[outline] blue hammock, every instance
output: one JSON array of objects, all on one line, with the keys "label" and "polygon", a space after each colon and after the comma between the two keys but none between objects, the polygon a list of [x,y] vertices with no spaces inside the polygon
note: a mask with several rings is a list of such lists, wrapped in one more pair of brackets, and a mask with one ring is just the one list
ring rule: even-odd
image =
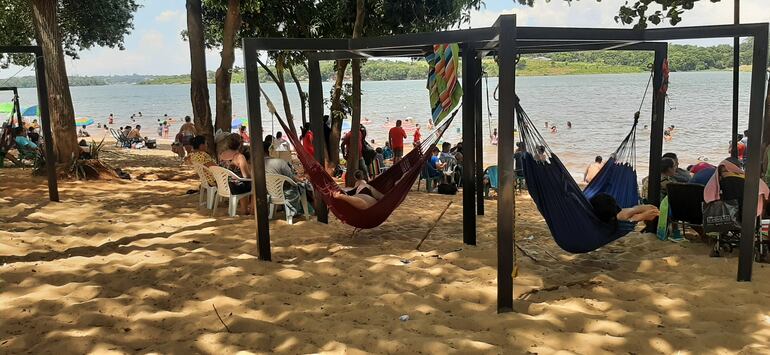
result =
[{"label": "blue hammock", "polygon": [[633,231],[636,224],[631,222],[605,223],[597,218],[587,196],[593,196],[599,193],[608,193],[617,199],[619,206],[624,208],[638,204],[638,189],[635,172],[631,164],[620,159],[634,158],[635,124],[631,132],[597,175],[590,185],[590,191],[584,194],[556,154],[553,153],[517,100],[516,113],[520,134],[528,152],[538,152],[539,160],[530,153],[525,154],[523,160],[526,183],[531,196],[545,220],[557,245],[567,252],[576,253],[583,253],[595,250]]}]

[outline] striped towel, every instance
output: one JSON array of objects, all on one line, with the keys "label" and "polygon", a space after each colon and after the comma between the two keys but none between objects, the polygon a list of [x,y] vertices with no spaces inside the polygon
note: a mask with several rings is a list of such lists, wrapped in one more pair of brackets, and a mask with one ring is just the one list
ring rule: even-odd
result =
[{"label": "striped towel", "polygon": [[429,91],[432,116],[433,123],[437,125],[458,105],[461,99],[463,92],[462,88],[457,78],[458,74],[459,46],[456,44],[448,44],[434,45],[434,52],[425,57],[429,67],[427,87]]}]

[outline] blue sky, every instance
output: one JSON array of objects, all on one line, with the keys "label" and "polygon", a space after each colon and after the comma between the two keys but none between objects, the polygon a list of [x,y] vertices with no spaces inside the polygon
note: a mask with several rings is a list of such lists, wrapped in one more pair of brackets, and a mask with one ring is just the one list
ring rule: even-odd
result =
[{"label": "blue sky", "polygon": [[[107,48],[97,48],[82,52],[79,60],[67,60],[68,75],[147,74],[183,74],[189,72],[189,50],[186,42],[182,41],[180,33],[186,26],[184,0],[142,0],[142,6],[135,15],[135,29],[126,38],[125,51]],[[578,0],[571,3],[555,0],[547,3],[543,0],[537,0],[534,8],[519,5],[513,0],[487,0],[485,8],[472,13],[470,27],[490,26],[501,13],[517,13],[519,25],[545,26],[622,27],[612,19],[625,0]],[[724,0],[715,4],[707,0],[701,0],[693,11],[686,13],[682,26],[732,23],[732,0]],[[742,22],[770,22],[769,0],[742,0]],[[207,65],[210,70],[215,70],[219,63],[219,55],[215,49],[207,52]],[[19,69],[10,68],[6,70],[0,70],[0,78],[12,75]],[[690,42],[705,45],[726,42],[715,40]],[[241,54],[237,53],[236,66],[242,63]],[[18,75],[31,75],[31,71],[27,70]]]}]

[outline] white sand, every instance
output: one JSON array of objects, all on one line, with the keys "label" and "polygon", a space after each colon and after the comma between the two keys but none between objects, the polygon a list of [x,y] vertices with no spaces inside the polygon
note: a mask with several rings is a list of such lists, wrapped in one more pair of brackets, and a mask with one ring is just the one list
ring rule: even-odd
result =
[{"label": "white sand", "polygon": [[[557,249],[528,195],[517,199],[517,240],[537,261],[521,256],[515,291],[517,296],[534,289],[549,288],[515,301],[515,313],[496,314],[496,202],[486,202],[487,215],[478,219],[478,247],[462,245],[461,195],[451,197],[414,192],[383,226],[352,235],[353,229],[334,220],[328,226],[302,220],[288,226],[280,215],[271,224],[273,262],[257,261],[253,218],[212,216],[197,207],[198,196],[184,194],[196,184],[191,169],[179,168],[170,151],[121,151],[103,156],[138,179],[114,182],[61,182],[62,203],[47,203],[45,181],[19,169],[0,169],[0,353],[234,353],[238,351],[292,353],[522,353],[645,354],[770,353],[770,268],[755,263],[753,283],[736,283],[737,257],[709,258],[706,244],[661,242],[650,235],[633,234],[596,252],[572,256]],[[420,251],[413,249],[450,199],[455,201]],[[231,332],[227,332],[211,306],[215,305]]]}]

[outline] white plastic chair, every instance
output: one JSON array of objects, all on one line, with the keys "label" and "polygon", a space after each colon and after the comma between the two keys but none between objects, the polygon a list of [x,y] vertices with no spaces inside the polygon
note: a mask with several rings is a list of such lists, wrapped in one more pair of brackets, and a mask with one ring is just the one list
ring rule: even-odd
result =
[{"label": "white plastic chair", "polygon": [[230,170],[220,167],[213,166],[209,168],[217,183],[217,197],[214,202],[212,210],[212,216],[215,215],[216,209],[220,198],[224,198],[229,200],[229,216],[236,216],[237,212],[238,203],[241,199],[249,196],[251,192],[235,195],[231,194],[229,183],[230,179],[238,180],[250,183],[251,179],[244,179],[239,177]]},{"label": "white plastic chair", "polygon": [[[286,220],[289,224],[293,224],[293,217],[288,206],[292,203],[296,201],[296,199],[289,200],[285,197],[284,184],[287,183],[297,189],[297,184],[290,178],[284,175],[272,174],[266,174],[266,182],[268,195],[270,196],[269,201],[270,201],[268,218],[272,219],[276,210],[278,205],[283,205],[286,212]],[[304,213],[308,213],[308,206],[303,191],[298,198],[301,199],[302,205],[305,210]]]},{"label": "white plastic chair", "polygon": [[[199,203],[201,205],[205,205],[209,209],[213,209],[217,191],[217,185],[211,186],[209,183],[206,173],[206,171],[211,172],[207,167],[201,164],[193,164],[193,168],[199,176],[200,180]],[[204,197],[204,192],[206,196]]]}]

